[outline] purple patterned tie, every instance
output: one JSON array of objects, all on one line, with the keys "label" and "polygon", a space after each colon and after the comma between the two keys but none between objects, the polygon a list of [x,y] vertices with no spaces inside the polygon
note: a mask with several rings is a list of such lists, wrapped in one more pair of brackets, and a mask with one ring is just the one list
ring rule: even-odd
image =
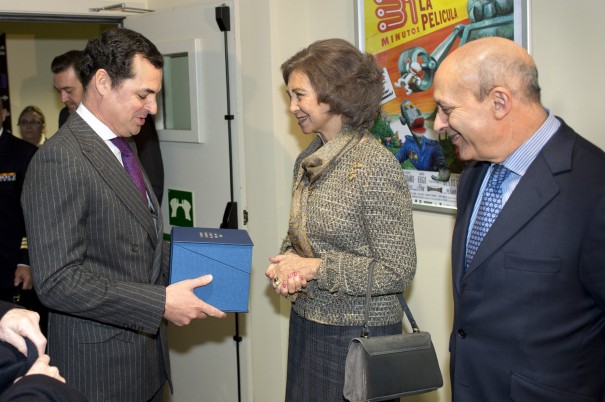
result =
[{"label": "purple patterned tie", "polygon": [[501,186],[504,181],[509,175],[511,171],[500,164],[495,164],[493,168],[482,197],[481,201],[468,242],[466,254],[465,271],[470,264],[480,244],[493,223],[500,212],[502,208],[502,190]]},{"label": "purple patterned tie", "polygon": [[116,137],[110,140],[120,151],[124,168],[131,178],[146,202],[147,202],[147,195],[143,176],[134,154],[127,140],[122,137]]}]

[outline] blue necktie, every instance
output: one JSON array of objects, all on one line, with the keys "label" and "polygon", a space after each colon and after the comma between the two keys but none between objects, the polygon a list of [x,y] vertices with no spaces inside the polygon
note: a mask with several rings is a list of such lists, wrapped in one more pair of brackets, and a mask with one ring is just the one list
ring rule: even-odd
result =
[{"label": "blue necktie", "polygon": [[510,174],[510,170],[500,164],[497,164],[492,166],[492,171],[483,194],[481,201],[468,242],[466,254],[465,271],[470,264],[480,244],[498,215],[502,208],[502,184]]},{"label": "blue necktie", "polygon": [[143,197],[146,203],[147,201],[147,195],[144,180],[141,171],[131,147],[127,140],[122,137],[116,137],[110,140],[120,151],[124,168],[133,181],[139,192]]}]

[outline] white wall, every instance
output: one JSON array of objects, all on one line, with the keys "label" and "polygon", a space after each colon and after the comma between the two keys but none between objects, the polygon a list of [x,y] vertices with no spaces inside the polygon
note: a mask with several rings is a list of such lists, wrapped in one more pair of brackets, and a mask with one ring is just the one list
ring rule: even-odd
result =
[{"label": "white wall", "polygon": [[[247,206],[250,216],[248,230],[255,244],[254,249],[250,304],[251,312],[241,321],[248,346],[244,369],[251,373],[246,379],[243,401],[270,402],[283,401],[285,382],[285,359],[287,348],[287,321],[289,306],[269,291],[263,274],[267,264],[267,258],[275,253],[286,230],[289,210],[292,165],[297,154],[308,143],[288,115],[284,89],[279,71],[280,64],[298,50],[319,38],[340,37],[355,42],[354,15],[354,0],[308,0],[303,2],[291,0],[240,0],[241,63],[243,78],[243,121],[245,136]],[[531,0],[531,48],[539,68],[544,104],[562,117],[581,134],[604,149],[605,138],[600,132],[601,97],[605,90],[605,83],[597,77],[605,68],[605,46],[601,40],[600,17],[605,11],[605,3],[600,0],[587,0],[571,5],[567,0]],[[444,388],[434,393],[409,398],[405,401],[444,402],[450,399],[447,344],[452,318],[449,250],[454,218],[449,215],[415,211],[414,220],[418,253],[418,271],[408,295],[410,305],[422,327],[432,333],[446,382]],[[148,7],[157,9],[190,2],[175,0],[147,0]],[[212,362],[202,361],[190,368],[202,376],[212,367]],[[48,4],[43,0],[29,1],[42,11]],[[173,372],[173,376],[188,375],[182,372]],[[4,9],[7,0],[3,0],[0,10]],[[201,401],[205,390],[199,389]],[[9,4],[22,3],[10,0]]]},{"label": "white wall", "polygon": [[538,66],[543,97],[543,104],[561,117],[580,134],[600,147],[605,149],[605,136],[601,133],[602,125],[599,117],[603,112],[603,104],[602,95],[605,91],[605,83],[600,76],[605,70],[605,46],[602,29],[602,16],[605,11],[605,3],[601,0],[584,0],[572,3],[564,0],[532,0],[532,16],[531,20],[532,52]]}]

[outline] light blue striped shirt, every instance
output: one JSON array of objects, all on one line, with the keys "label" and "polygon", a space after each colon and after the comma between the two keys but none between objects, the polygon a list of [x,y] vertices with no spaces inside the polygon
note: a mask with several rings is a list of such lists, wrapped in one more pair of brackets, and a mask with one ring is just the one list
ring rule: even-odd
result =
[{"label": "light blue striped shirt", "polygon": [[[507,158],[502,164],[512,172],[502,184],[503,197],[502,202],[503,208],[523,176],[538,154],[559,128],[561,124],[560,121],[555,118],[553,114],[549,112],[548,117],[539,129],[524,143]],[[470,222],[469,230],[467,236],[467,244],[477,215],[481,199],[494,165],[492,164],[482,183],[473,211]]]}]

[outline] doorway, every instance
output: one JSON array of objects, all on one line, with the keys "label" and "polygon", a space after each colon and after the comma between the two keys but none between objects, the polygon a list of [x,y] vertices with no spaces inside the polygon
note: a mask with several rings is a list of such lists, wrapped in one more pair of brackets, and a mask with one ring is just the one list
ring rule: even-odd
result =
[{"label": "doorway", "polygon": [[13,17],[8,17],[0,13],[0,34],[4,33],[6,40],[6,49],[7,71],[2,71],[3,77],[6,73],[9,95],[8,101],[4,101],[6,107],[10,113],[7,126],[15,135],[19,136],[16,118],[24,107],[31,105],[39,107],[44,114],[46,122],[45,135],[50,138],[58,129],[58,115],[63,106],[53,86],[52,75],[50,68],[53,57],[72,49],[83,49],[88,39],[97,36],[105,30],[110,29],[121,24],[122,19],[104,20],[94,20],[83,22],[74,22],[70,20],[51,19],[40,21],[42,17],[32,20],[30,15],[17,20]]}]

